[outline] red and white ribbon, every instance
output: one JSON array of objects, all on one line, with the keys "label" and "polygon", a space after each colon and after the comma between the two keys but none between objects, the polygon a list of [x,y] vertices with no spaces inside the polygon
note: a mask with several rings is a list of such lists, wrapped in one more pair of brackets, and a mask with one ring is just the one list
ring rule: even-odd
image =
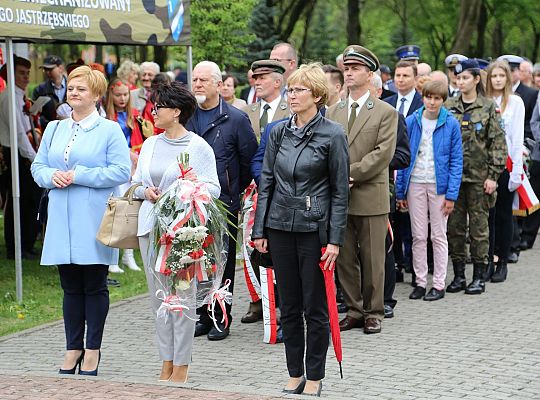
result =
[{"label": "red and white ribbon", "polygon": [[[177,312],[180,316],[184,316],[184,309],[185,311],[189,310],[189,307],[182,303],[182,299],[177,295],[167,295],[163,289],[158,289],[155,294],[158,299],[162,300],[161,304],[157,311],[157,318],[160,319],[160,318],[164,319],[165,323],[167,322],[169,313],[172,312]],[[190,318],[187,314],[185,316],[193,321],[197,319]]]},{"label": "red and white ribbon", "polygon": [[224,286],[220,288],[213,291],[209,300],[208,308],[208,312],[216,328],[220,332],[222,332],[218,324],[217,318],[215,317],[216,303],[218,304],[221,309],[223,315],[220,323],[224,324],[225,328],[228,327],[229,322],[226,308],[226,304],[232,304],[232,293],[228,290],[231,283],[231,279],[226,279]]},{"label": "red and white ribbon", "polygon": [[[524,172],[521,175],[522,181],[521,185],[516,189],[513,200],[513,215],[522,216],[526,216],[540,209],[540,202],[531,186],[527,176]],[[506,168],[509,172],[512,172],[513,165],[512,161],[510,157],[507,157]]]},{"label": "red and white ribbon", "polygon": [[276,311],[274,287],[274,272],[272,268],[267,268],[260,266],[260,271],[262,298],[263,319],[264,329],[264,337],[263,342],[275,345],[277,336],[277,328]]}]

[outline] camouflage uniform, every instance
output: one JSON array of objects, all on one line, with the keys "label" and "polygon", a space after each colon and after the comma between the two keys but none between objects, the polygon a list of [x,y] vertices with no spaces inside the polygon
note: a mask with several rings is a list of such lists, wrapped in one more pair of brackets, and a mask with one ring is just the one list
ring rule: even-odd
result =
[{"label": "camouflage uniform", "polygon": [[449,218],[447,231],[450,255],[454,263],[464,263],[466,258],[466,246],[467,214],[469,218],[470,251],[473,264],[485,264],[488,260],[489,236],[488,221],[489,209],[495,206],[496,196],[496,191],[491,195],[485,194],[483,186],[486,178],[496,182],[504,169],[508,152],[499,110],[492,100],[482,96],[478,96],[475,102],[471,104],[465,109],[460,97],[449,98],[445,105],[459,121],[461,126],[463,149],[463,173],[459,196],[452,213]]}]

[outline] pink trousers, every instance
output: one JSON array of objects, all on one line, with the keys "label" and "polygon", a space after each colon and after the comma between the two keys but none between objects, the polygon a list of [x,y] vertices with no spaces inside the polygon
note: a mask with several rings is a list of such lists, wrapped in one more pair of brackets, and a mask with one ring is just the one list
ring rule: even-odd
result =
[{"label": "pink trousers", "polygon": [[433,287],[438,290],[444,290],[448,262],[447,217],[443,216],[442,207],[445,199],[444,195],[436,195],[436,184],[411,183],[408,190],[407,198],[410,217],[413,242],[412,247],[414,269],[416,276],[416,282],[418,286],[426,288],[428,271],[427,254],[428,222],[431,226],[431,239],[433,247],[434,268],[433,279]]}]

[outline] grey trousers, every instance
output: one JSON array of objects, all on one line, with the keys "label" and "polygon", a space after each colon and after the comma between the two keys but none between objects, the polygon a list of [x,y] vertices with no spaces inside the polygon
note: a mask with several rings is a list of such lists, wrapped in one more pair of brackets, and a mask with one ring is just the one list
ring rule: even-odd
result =
[{"label": "grey trousers", "polygon": [[[156,291],[165,287],[165,276],[153,270],[154,266],[151,263],[152,248],[150,244],[149,235],[139,237],[139,243],[149,290],[152,316],[155,320],[156,333],[158,348],[160,356],[163,361],[173,361],[173,365],[186,365],[191,363],[195,326],[197,317],[195,306],[191,306],[189,310],[184,310],[183,316],[176,312],[169,312],[168,318],[166,322],[163,318],[157,318],[157,312],[162,302],[156,295]],[[189,302],[195,303],[196,288],[196,284],[191,285],[191,292],[183,291],[181,295],[189,295],[190,298]]]}]

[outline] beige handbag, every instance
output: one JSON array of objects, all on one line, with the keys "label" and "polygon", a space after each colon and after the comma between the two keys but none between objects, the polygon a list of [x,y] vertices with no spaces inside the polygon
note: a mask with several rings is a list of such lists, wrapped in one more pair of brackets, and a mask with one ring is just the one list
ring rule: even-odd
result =
[{"label": "beige handbag", "polygon": [[134,190],[142,184],[135,184],[129,188],[123,197],[110,197],[99,229],[96,238],[100,242],[109,247],[125,249],[134,249],[139,248],[137,235],[138,223],[138,213],[143,200],[133,198]]}]

